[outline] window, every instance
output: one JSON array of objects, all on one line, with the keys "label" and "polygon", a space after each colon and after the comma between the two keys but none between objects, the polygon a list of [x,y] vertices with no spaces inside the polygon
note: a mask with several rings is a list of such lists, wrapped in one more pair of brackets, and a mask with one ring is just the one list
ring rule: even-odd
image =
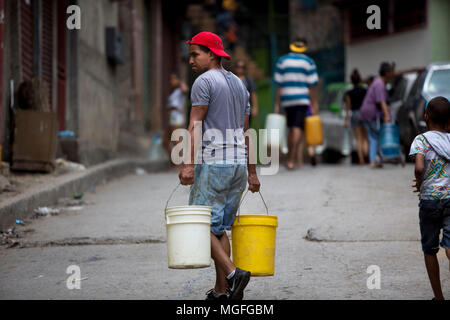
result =
[{"label": "window", "polygon": [[[425,27],[427,22],[427,0],[412,0],[408,1],[396,0],[379,0],[377,1],[372,1],[344,2],[339,5],[343,10],[347,25],[347,40],[351,42],[380,37],[391,34],[416,28]],[[370,5],[375,5],[379,6],[380,10],[381,29],[373,29],[371,30],[367,28],[367,19],[371,16],[366,11]]]},{"label": "window", "polygon": [[426,23],[426,0],[410,0],[408,1],[394,1],[394,14],[393,18],[394,32],[398,31],[407,30],[419,26],[424,26]]},{"label": "window", "polygon": [[424,90],[425,91],[430,94],[438,94],[444,92],[449,92],[450,90],[450,69],[438,69],[440,70],[435,70],[432,74],[427,86]]}]

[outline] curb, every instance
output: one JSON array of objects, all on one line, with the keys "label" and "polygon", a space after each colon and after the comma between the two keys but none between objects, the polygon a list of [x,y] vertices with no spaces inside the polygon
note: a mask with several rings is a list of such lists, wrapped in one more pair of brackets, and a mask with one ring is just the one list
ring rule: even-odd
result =
[{"label": "curb", "polygon": [[112,160],[92,167],[84,171],[65,174],[57,178],[51,185],[44,188],[37,186],[32,187],[24,192],[5,201],[0,206],[0,230],[5,230],[15,224],[16,219],[27,219],[34,215],[33,210],[41,206],[47,206],[56,204],[59,199],[65,197],[71,197],[75,194],[89,190],[90,186],[94,186],[109,180],[123,176],[134,171],[139,167],[144,169],[148,172],[156,172],[169,169],[171,164],[167,161],[151,161],[144,159],[126,158]]}]

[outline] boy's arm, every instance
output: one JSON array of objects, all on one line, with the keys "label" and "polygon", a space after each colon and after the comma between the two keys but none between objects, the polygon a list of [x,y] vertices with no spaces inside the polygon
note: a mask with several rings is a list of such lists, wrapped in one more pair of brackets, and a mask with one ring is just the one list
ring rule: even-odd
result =
[{"label": "boy's arm", "polygon": [[[260,184],[259,180],[257,176],[256,168],[256,164],[252,163],[250,163],[250,153],[251,151],[249,143],[250,143],[250,137],[246,135],[245,140],[245,141],[247,149],[247,160],[248,178],[249,190],[254,193],[254,192],[258,192],[260,189]],[[244,133],[245,131],[246,133],[249,128],[249,115],[245,115],[244,122]]]},{"label": "boy's arm", "polygon": [[415,185],[412,186],[416,188],[417,189],[413,191],[415,192],[420,192],[420,189],[424,179],[425,163],[425,158],[423,154],[419,153],[415,155],[415,172],[414,170],[415,176]]},{"label": "boy's arm", "polygon": [[196,147],[195,144],[196,141],[200,141],[201,137],[195,137],[196,132],[195,131],[194,125],[196,121],[200,122],[204,120],[206,116],[208,110],[208,106],[195,106],[191,108],[190,121],[188,128],[190,140],[188,147],[191,151],[186,152],[185,156],[191,156],[187,160],[186,157],[181,170],[179,174],[180,183],[183,185],[192,185],[194,182],[194,163]]}]

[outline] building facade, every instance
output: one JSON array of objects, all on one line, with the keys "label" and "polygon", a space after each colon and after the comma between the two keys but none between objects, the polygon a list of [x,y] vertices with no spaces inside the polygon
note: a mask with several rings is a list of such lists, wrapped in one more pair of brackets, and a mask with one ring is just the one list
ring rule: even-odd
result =
[{"label": "building facade", "polygon": [[[150,133],[164,131],[166,121],[164,101],[168,93],[168,76],[180,65],[179,42],[176,29],[184,8],[177,11],[169,10],[167,3],[161,0],[125,0],[121,1],[99,0],[0,0],[0,7],[0,94],[0,143],[3,147],[3,161],[11,161],[14,110],[19,107],[17,102],[18,88],[24,82],[39,78],[46,86],[50,111],[57,113],[59,131],[68,130],[74,132],[77,138],[80,162],[87,165],[99,163],[122,152],[144,154],[150,146]],[[79,27],[74,29],[69,26],[78,17]]]}]

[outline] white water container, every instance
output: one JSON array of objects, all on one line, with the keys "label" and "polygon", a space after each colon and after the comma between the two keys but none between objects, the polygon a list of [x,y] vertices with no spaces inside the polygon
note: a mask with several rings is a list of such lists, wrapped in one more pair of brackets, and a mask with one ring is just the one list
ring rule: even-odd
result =
[{"label": "white water container", "polygon": [[211,264],[211,252],[210,235],[211,213],[212,208],[209,206],[176,206],[166,208],[165,212],[166,216],[167,247],[168,253],[168,267],[174,269],[189,269],[209,267]]},{"label": "white water container", "polygon": [[[286,125],[286,117],[281,114],[268,114],[266,120],[267,137],[265,139],[264,144],[268,147],[273,146],[281,149],[282,153],[287,153],[287,148]],[[277,140],[272,139],[271,134],[272,129],[279,130],[279,139]]]}]

